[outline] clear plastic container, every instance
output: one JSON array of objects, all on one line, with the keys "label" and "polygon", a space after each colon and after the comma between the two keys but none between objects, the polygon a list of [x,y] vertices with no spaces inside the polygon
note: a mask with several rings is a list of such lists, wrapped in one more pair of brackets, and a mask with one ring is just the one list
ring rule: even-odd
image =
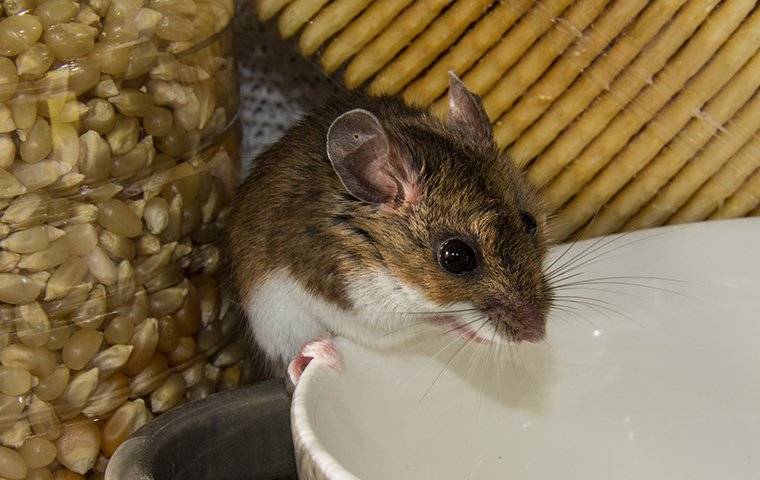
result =
[{"label": "clear plastic container", "polygon": [[4,0],[0,12],[0,445],[0,478],[100,478],[110,455],[127,436],[153,417],[186,401],[238,386],[244,373],[242,345],[232,342],[237,319],[220,292],[216,276],[220,262],[220,249],[215,243],[227,213],[226,203],[237,180],[239,156],[238,91],[231,22],[235,10],[232,0],[94,0],[78,3],[68,0]]}]

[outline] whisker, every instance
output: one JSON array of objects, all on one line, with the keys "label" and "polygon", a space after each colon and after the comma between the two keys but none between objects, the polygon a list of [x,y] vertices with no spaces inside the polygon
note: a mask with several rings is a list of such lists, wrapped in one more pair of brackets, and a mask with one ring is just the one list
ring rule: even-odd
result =
[{"label": "whisker", "polygon": [[516,367],[515,354],[514,350],[515,346],[515,344],[511,342],[507,344],[509,355],[510,362],[509,362],[512,367],[512,371],[515,379],[519,377]]},{"label": "whisker", "polygon": [[549,278],[556,278],[575,269],[581,268],[595,260],[596,260],[625,246],[626,244],[606,250],[605,249],[614,243],[628,237],[632,232],[625,232],[627,233],[610,237],[601,237],[567,262],[548,274]]},{"label": "whisker", "polygon": [[[420,321],[409,325],[404,326],[389,332],[379,337],[380,338],[386,338],[391,335],[395,334],[407,329],[422,325],[428,325],[431,327],[423,331],[419,332],[419,334],[423,334],[435,331],[440,329],[440,325],[436,324],[432,324],[428,322],[424,321]],[[481,318],[477,318],[460,324],[457,326],[468,326],[482,319]],[[455,327],[450,330],[441,333],[447,334],[457,329],[457,327]]]},{"label": "whisker", "polygon": [[[600,250],[620,240],[627,238],[637,231],[628,231],[621,234],[611,236],[604,236],[600,237],[580,253],[567,262],[564,266],[569,266],[577,257],[577,260],[582,260],[577,256],[584,253],[583,257]],[[666,233],[668,232],[658,232],[643,238],[634,240],[626,244],[620,246],[616,246],[615,250],[618,250],[630,244],[636,243],[643,240],[647,240]],[[610,250],[599,254],[595,259],[612,252],[614,250]],[[593,220],[587,226],[586,228],[592,224]],[[580,264],[575,266],[579,268]],[[597,245],[599,247],[594,249]]]},{"label": "whisker", "polygon": [[503,345],[500,341],[493,344],[494,351],[495,371],[496,383],[496,387],[497,399],[501,393],[501,389],[503,362],[504,361],[503,354]]},{"label": "whisker", "polygon": [[567,272],[562,276],[547,278],[547,281],[553,286],[558,283],[587,274],[588,272],[580,271],[575,273]]},{"label": "whisker", "polygon": [[616,276],[593,277],[588,280],[623,279],[646,280],[657,280],[676,283],[688,283],[690,282],[680,279],[674,278],[649,275],[614,275]]},{"label": "whisker", "polygon": [[491,360],[491,356],[494,349],[494,341],[496,333],[496,329],[492,329],[494,330],[487,349],[485,364],[480,367],[482,372],[480,381],[481,387],[481,393],[477,411],[476,415],[476,419],[480,417],[480,415],[485,394],[485,388],[481,386],[484,384],[486,376],[486,372],[490,370],[489,368]]},{"label": "whisker", "polygon": [[[580,287],[571,287],[574,289],[588,291],[607,293],[619,295],[625,295],[634,298],[645,298],[640,295],[637,295],[626,290],[616,290],[593,287],[578,286]],[[568,288],[558,289],[561,290],[566,290],[570,288],[569,286]],[[555,296],[555,298],[561,298],[556,296]]]},{"label": "whisker", "polygon": [[428,325],[431,327],[424,332],[435,330],[435,326],[423,320],[424,321],[415,322],[411,324],[400,327],[392,330],[380,336],[379,338],[384,339],[390,336],[415,327],[424,325]]},{"label": "whisker", "polygon": [[609,305],[612,305],[612,303],[608,301],[591,297],[584,296],[570,295],[562,295],[564,296],[556,297],[557,301],[568,299],[583,300],[597,302]]},{"label": "whisker", "polygon": [[[485,319],[478,318],[463,324],[460,324],[444,332],[444,333],[448,334],[453,332],[459,329],[463,326],[468,326],[480,320],[488,321]],[[478,328],[482,328],[482,325],[481,327]]]},{"label": "whisker", "polygon": [[[570,244],[564,252],[548,266],[547,266],[546,270],[548,270],[560,259],[579,241],[580,241],[580,237],[576,237]],[[591,225],[595,220],[601,210],[601,206],[597,208],[597,209],[591,219],[583,230],[581,236],[587,232]]]},{"label": "whisker", "polygon": [[590,277],[586,278],[581,278],[572,282],[566,282],[572,278],[568,277],[560,280],[550,286],[554,289],[562,288],[570,285],[582,284],[590,282],[613,280],[653,280],[676,283],[689,283],[679,279],[664,277],[641,275],[618,275],[616,276]]},{"label": "whisker", "polygon": [[516,356],[518,359],[522,368],[531,390],[532,390],[535,394],[538,390],[537,386],[530,373],[530,371],[527,367],[527,365],[520,355],[519,356],[519,351],[516,350]]},{"label": "whisker", "polygon": [[[462,346],[458,348],[456,352],[451,356],[434,380],[430,387],[426,391],[420,400],[419,403],[423,401],[432,390],[437,382],[448,368],[454,360],[464,348],[470,344],[470,339],[465,339]],[[484,319],[482,324],[476,329],[475,334],[477,334],[483,326],[487,324],[487,319]]]},{"label": "whisker", "polygon": [[[594,241],[588,246],[578,253],[564,264],[558,268],[559,270],[568,267],[576,261],[580,260],[586,256],[600,250],[605,247],[634,233],[632,230],[621,234],[610,236],[604,236],[600,237]],[[592,221],[588,223],[583,233],[590,227],[593,222],[593,218]],[[573,243],[573,245],[581,238],[577,236]],[[596,219],[596,213],[594,217]],[[599,210],[597,210],[598,215]]]},{"label": "whisker", "polygon": [[[629,315],[625,314],[618,310],[609,306],[602,304],[595,304],[587,301],[573,300],[571,299],[566,301],[581,305],[588,307],[592,309],[601,315],[604,315],[604,311],[607,311],[609,313],[613,313],[630,321],[641,328],[645,327],[641,323]],[[590,325],[594,328],[596,328],[596,325],[589,321]]]},{"label": "whisker", "polygon": [[[671,232],[665,232],[659,231],[647,236],[629,241],[621,245],[617,245],[614,249],[601,252],[579,264],[575,265],[574,268],[581,268],[604,256],[632,245],[658,237],[669,233]],[[631,231],[620,235],[613,237],[613,241],[620,240],[627,237],[635,231]],[[612,241],[602,246],[601,245],[600,249],[612,243]]]},{"label": "whisker", "polygon": [[555,286],[555,290],[559,290],[586,285],[616,285],[636,287],[663,292],[679,296],[684,298],[693,299],[693,297],[684,293],[673,290],[635,282],[611,281],[604,281],[596,279],[594,280],[587,280],[561,285]]},{"label": "whisker", "polygon": [[461,309],[455,310],[429,311],[414,311],[410,312],[400,311],[394,313],[409,315],[440,315],[456,313],[466,313],[480,310],[474,307],[472,308]]},{"label": "whisker", "polygon": [[[596,329],[596,325],[585,315],[581,315],[582,311],[579,308],[575,307],[575,309],[578,313],[578,318],[582,321],[587,324],[591,327]],[[562,302],[569,303],[575,305],[579,305],[593,308],[594,306],[585,302],[574,300],[568,300],[566,299]],[[565,304],[564,306],[570,308],[570,305]],[[594,310],[598,313],[602,313],[597,310]]]},{"label": "whisker", "polygon": [[[562,271],[562,269],[567,268],[573,264],[577,260],[579,256],[583,255],[591,249],[595,247],[600,243],[605,241],[605,237],[601,237],[596,240],[570,258],[565,263],[558,266],[553,269],[549,269],[556,261],[551,264],[546,270],[546,275],[549,276],[554,275],[558,271]],[[575,239],[570,245],[569,249],[576,245],[579,239]]]},{"label": "whisker", "polygon": [[[552,311],[559,311],[561,312],[576,315],[574,316],[579,317],[582,312],[578,308],[568,305],[558,304],[552,305]],[[564,318],[559,320],[565,320]]]}]

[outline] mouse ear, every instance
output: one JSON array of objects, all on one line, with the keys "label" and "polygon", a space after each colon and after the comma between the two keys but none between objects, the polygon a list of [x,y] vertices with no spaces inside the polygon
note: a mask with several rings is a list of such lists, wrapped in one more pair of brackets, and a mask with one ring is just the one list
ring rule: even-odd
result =
[{"label": "mouse ear", "polygon": [[375,115],[364,109],[355,109],[341,115],[332,122],[327,134],[327,153],[334,169],[347,191],[360,200],[370,203],[391,203],[401,194],[405,200],[411,200],[413,193],[412,176],[408,169],[403,167],[403,163],[393,158],[397,149],[391,148],[391,140]]},{"label": "mouse ear", "polygon": [[449,106],[448,121],[450,126],[455,129],[482,142],[492,142],[493,138],[492,127],[483,107],[480,97],[470,92],[461,80],[453,71],[449,71],[449,85],[448,102]]}]

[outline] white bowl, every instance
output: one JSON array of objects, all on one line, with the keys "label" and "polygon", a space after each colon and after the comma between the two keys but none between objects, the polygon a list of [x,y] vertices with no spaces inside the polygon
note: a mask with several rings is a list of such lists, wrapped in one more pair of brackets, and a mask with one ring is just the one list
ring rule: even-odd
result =
[{"label": "white bowl", "polygon": [[[338,338],[346,369],[340,374],[316,361],[308,367],[293,397],[292,425],[302,479],[436,479],[560,479],[668,479],[760,479],[760,219],[745,219],[666,228],[577,243],[558,264],[596,243],[576,264],[583,264],[581,278],[621,277],[562,291],[564,295],[594,298],[590,305],[567,303],[580,309],[572,313],[557,311],[550,315],[548,341],[538,345],[517,345],[497,352],[484,346],[460,348],[462,341],[442,336],[396,352],[374,352]],[[552,251],[558,257],[564,247]]]}]

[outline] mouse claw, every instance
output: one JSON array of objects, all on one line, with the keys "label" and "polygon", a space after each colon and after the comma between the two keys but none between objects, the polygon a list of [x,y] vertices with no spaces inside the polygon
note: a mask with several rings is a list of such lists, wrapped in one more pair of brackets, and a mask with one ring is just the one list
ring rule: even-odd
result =
[{"label": "mouse claw", "polygon": [[290,379],[293,385],[297,385],[298,381],[305,370],[312,360],[322,361],[330,367],[339,372],[342,370],[342,358],[340,354],[337,350],[331,338],[327,337],[318,337],[304,344],[297,356],[290,363],[287,370]]}]

